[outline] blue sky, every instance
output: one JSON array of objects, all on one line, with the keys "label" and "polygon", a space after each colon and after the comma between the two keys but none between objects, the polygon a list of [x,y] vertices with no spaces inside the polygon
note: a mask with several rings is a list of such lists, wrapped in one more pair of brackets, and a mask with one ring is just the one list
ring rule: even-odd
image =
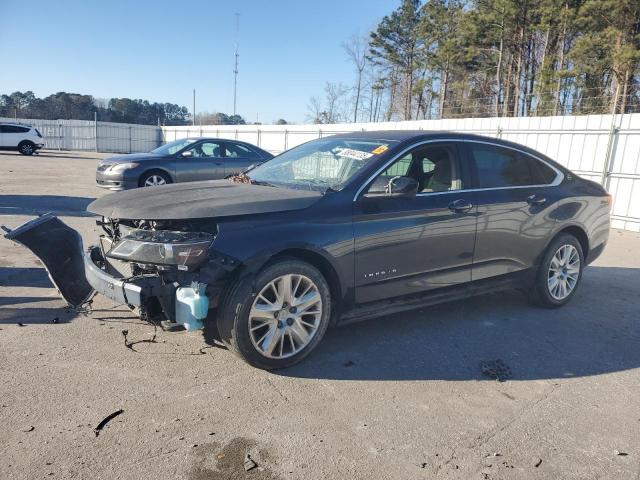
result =
[{"label": "blue sky", "polygon": [[191,107],[193,87],[197,92],[197,110],[231,113],[233,108],[233,52],[236,39],[235,12],[240,13],[238,100],[238,112],[249,121],[268,123],[281,117],[298,122],[305,121],[309,96],[321,95],[325,81],[353,82],[353,71],[340,44],[354,34],[363,34],[372,29],[382,17],[398,6],[400,0],[324,0],[156,1],[0,0],[0,93],[31,90],[39,97],[60,91],[90,94],[98,98],[127,97],[174,103]]}]

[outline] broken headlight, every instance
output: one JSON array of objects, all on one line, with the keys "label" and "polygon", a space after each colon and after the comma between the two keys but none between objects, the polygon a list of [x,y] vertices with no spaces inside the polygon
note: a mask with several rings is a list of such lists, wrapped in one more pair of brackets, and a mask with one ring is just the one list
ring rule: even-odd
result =
[{"label": "broken headlight", "polygon": [[112,247],[107,256],[112,258],[144,264],[176,266],[180,270],[190,270],[204,262],[208,257],[208,251],[215,237],[211,234],[203,232],[185,232],[154,230],[132,230]]}]

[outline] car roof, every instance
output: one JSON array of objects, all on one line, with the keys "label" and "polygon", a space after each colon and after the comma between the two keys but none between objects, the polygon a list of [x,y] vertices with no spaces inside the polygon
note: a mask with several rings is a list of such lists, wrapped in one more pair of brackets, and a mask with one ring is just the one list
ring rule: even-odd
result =
[{"label": "car roof", "polygon": [[[533,152],[539,155],[542,154],[524,145],[495,137],[441,130],[372,130],[370,131],[359,131],[348,133],[342,133],[332,136],[334,138],[357,139],[386,140],[401,142],[424,140],[443,140],[474,141],[485,142],[512,147]],[[322,138],[330,138],[328,135]]]},{"label": "car roof", "polygon": [[186,137],[187,140],[200,141],[204,140],[221,141],[225,141],[241,143],[247,143],[240,140],[224,138],[214,137]]},{"label": "car roof", "polygon": [[[357,131],[337,134],[333,136],[334,138],[367,139],[390,140],[403,142],[409,140],[424,139],[445,137],[451,139],[457,139],[461,140],[466,139],[498,140],[496,139],[478,135],[442,130],[371,130],[369,131]],[[324,133],[329,134],[329,132]]]},{"label": "car roof", "polygon": [[[355,139],[384,140],[395,141],[403,144],[426,140],[474,141],[503,146],[526,152],[534,156],[542,158],[546,161],[553,163],[554,166],[564,171],[565,168],[546,155],[525,145],[510,141],[494,137],[441,130],[373,130],[369,131],[359,131],[348,133],[342,133],[332,136],[334,138]],[[325,138],[331,138],[327,136]]]}]

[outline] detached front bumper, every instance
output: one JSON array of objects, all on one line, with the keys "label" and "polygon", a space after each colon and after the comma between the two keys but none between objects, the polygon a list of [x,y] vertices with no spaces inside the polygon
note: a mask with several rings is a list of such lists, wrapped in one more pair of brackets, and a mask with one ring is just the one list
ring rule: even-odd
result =
[{"label": "detached front bumper", "polygon": [[93,288],[97,292],[119,304],[124,304],[135,307],[141,307],[146,299],[152,296],[153,286],[159,287],[159,279],[152,282],[153,278],[135,279],[130,281],[113,276],[96,264],[96,261],[104,265],[105,261],[99,248],[94,246],[89,248],[84,255],[84,261],[85,275],[88,282]]}]

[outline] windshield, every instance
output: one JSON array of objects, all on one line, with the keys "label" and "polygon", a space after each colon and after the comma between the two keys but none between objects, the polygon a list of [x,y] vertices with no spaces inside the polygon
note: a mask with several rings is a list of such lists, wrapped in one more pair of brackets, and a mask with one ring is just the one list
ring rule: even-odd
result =
[{"label": "windshield", "polygon": [[371,139],[326,138],[309,142],[287,151],[250,171],[248,175],[252,181],[269,185],[324,191],[329,189],[340,190],[351,176],[373,159],[387,150],[396,141]]},{"label": "windshield", "polygon": [[183,149],[185,147],[195,142],[195,139],[181,139],[170,142],[155,149],[150,152],[161,155],[172,155]]}]

